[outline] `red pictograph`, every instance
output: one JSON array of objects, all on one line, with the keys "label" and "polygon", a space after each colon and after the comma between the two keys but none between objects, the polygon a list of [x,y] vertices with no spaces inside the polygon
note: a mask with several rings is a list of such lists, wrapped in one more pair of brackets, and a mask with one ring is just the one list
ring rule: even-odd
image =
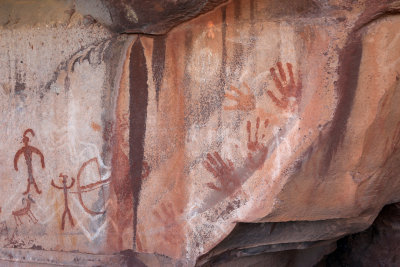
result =
[{"label": "red pictograph", "polygon": [[34,138],[35,134],[32,129],[28,129],[24,132],[23,136],[23,140],[24,146],[16,152],[14,159],[14,167],[17,172],[18,170],[18,160],[19,158],[23,153],[27,167],[28,175],[28,183],[26,191],[22,193],[24,194],[28,194],[30,190],[30,185],[33,184],[37,193],[41,195],[41,189],[40,191],[33,176],[32,159],[33,154],[37,154],[40,158],[41,160],[41,164],[42,168],[45,168],[44,157],[41,151],[38,149],[34,147],[29,145],[30,140],[28,136],[27,135],[29,132]]},{"label": "red pictograph", "polygon": [[221,193],[226,196],[234,192],[251,174],[262,166],[266,159],[268,152],[268,148],[265,143],[261,142],[265,139],[265,134],[260,134],[260,129],[261,125],[265,130],[269,125],[269,120],[266,119],[261,122],[261,118],[257,117],[255,127],[252,127],[251,121],[247,121],[246,129],[248,137],[247,141],[248,155],[241,166],[236,167],[232,161],[228,159],[224,160],[218,152],[211,153],[207,153],[207,157],[203,164],[206,170],[212,174],[216,180],[216,183],[207,183],[207,186],[212,189]]},{"label": "red pictograph", "polygon": [[[265,134],[262,135],[260,139],[259,138],[258,134],[260,125],[260,119],[261,118],[257,117],[256,122],[256,127],[254,135],[254,142],[252,137],[251,123],[250,121],[247,121],[247,127],[248,139],[247,146],[250,151],[254,152],[262,148],[263,146],[259,141],[264,139],[265,135]],[[264,128],[267,128],[269,124],[269,120],[267,119],[265,119],[263,123]]]},{"label": "red pictograph", "polygon": [[73,228],[74,224],[74,223],[68,204],[68,190],[71,189],[75,182],[75,179],[71,177],[71,183],[68,187],[67,184],[67,180],[68,176],[61,173],[60,173],[59,177],[63,178],[62,179],[62,186],[57,186],[52,179],[51,184],[54,188],[55,188],[63,190],[64,196],[64,206],[65,208],[62,216],[62,220],[61,229],[64,230],[65,226],[65,216],[68,215],[68,218]]},{"label": "red pictograph", "polygon": [[301,92],[302,86],[301,81],[295,82],[295,80],[293,72],[293,68],[291,63],[286,64],[288,70],[289,76],[289,80],[288,82],[287,77],[281,62],[277,62],[277,66],[279,74],[279,78],[274,67],[273,66],[270,70],[271,75],[274,81],[276,87],[281,95],[281,97],[276,97],[272,91],[266,90],[268,95],[276,105],[280,108],[285,109],[289,106],[289,101],[291,97],[295,98],[296,105],[297,103],[298,105],[301,97]]},{"label": "red pictograph", "polygon": [[233,163],[229,159],[225,161],[223,160],[218,152],[214,152],[213,155],[209,153],[207,155],[207,160],[203,161],[203,166],[214,176],[220,185],[220,187],[213,183],[207,183],[207,186],[212,189],[222,192],[229,192],[235,187],[240,184],[235,174],[235,168]]},{"label": "red pictograph", "polygon": [[36,202],[32,199],[32,198],[30,194],[29,194],[26,199],[25,196],[22,200],[22,204],[25,205],[24,207],[18,210],[12,211],[12,214],[16,223],[16,226],[22,225],[23,223],[20,217],[27,216],[29,220],[36,224],[38,221],[34,215],[31,210],[31,204]]},{"label": "red pictograph", "polygon": [[[247,131],[248,139],[247,144],[248,150],[248,157],[246,163],[248,168],[254,171],[260,168],[264,162],[267,156],[268,152],[268,148],[264,142],[260,142],[265,139],[265,134],[262,134],[260,138],[259,133],[260,125],[261,121],[259,117],[257,117],[256,122],[254,133],[254,140],[252,134],[252,125],[251,121],[247,121]],[[265,130],[269,125],[269,120],[265,119],[262,124]]]},{"label": "red pictograph", "polygon": [[[77,177],[77,192],[73,193],[77,193],[79,201],[83,209],[89,214],[93,216],[93,215],[104,214],[106,210],[100,211],[94,211],[87,207],[83,200],[82,194],[96,189],[104,185],[109,183],[112,177],[102,180],[101,179],[100,166],[97,158],[93,158],[83,163],[78,172]],[[85,185],[81,185],[82,174],[87,167],[92,164],[96,165],[95,166],[96,171],[96,175],[99,180],[100,181],[95,182]]]}]

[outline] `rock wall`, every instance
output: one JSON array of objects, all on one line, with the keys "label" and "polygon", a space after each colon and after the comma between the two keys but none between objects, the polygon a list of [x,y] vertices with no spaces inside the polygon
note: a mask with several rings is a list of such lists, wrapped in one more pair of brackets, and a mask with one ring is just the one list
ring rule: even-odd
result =
[{"label": "rock wall", "polygon": [[[0,101],[2,128],[0,132],[1,191],[0,202],[0,260],[87,265],[211,265],[254,264],[311,266],[335,249],[336,241],[342,236],[367,229],[384,205],[399,201],[400,184],[397,178],[400,141],[399,76],[400,68],[398,35],[400,2],[394,1],[236,0],[220,5],[224,1],[153,1],[146,13],[132,1],[50,1],[44,6],[37,2],[4,1],[0,29]],[[38,8],[44,15],[32,15],[31,8]]]}]

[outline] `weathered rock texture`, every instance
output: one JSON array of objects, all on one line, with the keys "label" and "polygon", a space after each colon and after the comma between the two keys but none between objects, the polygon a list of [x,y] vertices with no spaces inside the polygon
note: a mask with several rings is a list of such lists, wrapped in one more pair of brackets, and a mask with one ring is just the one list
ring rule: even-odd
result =
[{"label": "weathered rock texture", "polygon": [[[4,1],[0,28],[0,101],[2,129],[0,133],[1,190],[0,201],[0,258],[4,260],[85,265],[225,265],[312,266],[335,249],[336,241],[345,235],[367,229],[384,205],[400,201],[400,182],[398,178],[400,138],[400,74],[399,1],[235,0],[211,9],[224,1],[48,1],[45,5],[38,1]],[[39,6],[44,15],[32,15],[30,10]]]}]

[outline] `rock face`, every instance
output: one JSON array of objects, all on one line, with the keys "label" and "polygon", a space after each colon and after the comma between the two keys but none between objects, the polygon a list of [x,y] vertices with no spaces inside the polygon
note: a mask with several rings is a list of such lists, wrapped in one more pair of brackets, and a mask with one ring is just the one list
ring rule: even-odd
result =
[{"label": "rock face", "polygon": [[23,7],[19,1],[3,2],[9,19],[1,22],[0,37],[0,101],[2,128],[0,132],[1,185],[0,206],[0,259],[20,261],[88,265],[208,266],[225,265],[312,266],[336,248],[336,241],[342,237],[368,228],[384,205],[400,201],[400,182],[397,178],[400,142],[400,74],[399,1],[236,0],[211,9],[224,1],[49,1],[44,7],[59,13],[44,12],[43,16],[30,15],[31,6]]}]

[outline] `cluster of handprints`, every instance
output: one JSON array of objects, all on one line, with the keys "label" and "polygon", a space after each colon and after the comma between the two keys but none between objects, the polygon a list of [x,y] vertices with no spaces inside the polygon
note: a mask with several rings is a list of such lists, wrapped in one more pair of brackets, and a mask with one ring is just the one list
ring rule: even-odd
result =
[{"label": "cluster of handprints", "polygon": [[[228,196],[233,193],[240,187],[242,183],[250,177],[254,172],[262,167],[268,154],[268,148],[265,142],[265,134],[259,134],[260,126],[266,130],[270,124],[269,118],[263,118],[257,117],[255,121],[255,130],[251,120],[247,121],[247,145],[248,153],[243,165],[236,167],[234,163],[229,159],[224,160],[218,152],[207,153],[206,159],[203,163],[204,168],[213,175],[216,181],[213,183],[207,183],[208,187],[218,192],[224,196]],[[288,78],[281,62],[277,62],[278,75],[276,69],[272,67],[270,73],[278,92],[274,92],[269,90],[264,90],[267,95],[279,109],[293,112],[298,105],[301,98],[301,93],[302,85],[300,81],[296,82],[294,77],[292,64],[288,63],[286,65],[289,76]],[[245,83],[242,84],[246,87],[247,93],[231,85],[230,92],[225,94],[225,98],[230,101],[235,102],[236,105],[224,106],[224,110],[230,111],[249,112],[256,110],[256,98],[250,87]],[[254,130],[254,137],[252,133]]]}]

